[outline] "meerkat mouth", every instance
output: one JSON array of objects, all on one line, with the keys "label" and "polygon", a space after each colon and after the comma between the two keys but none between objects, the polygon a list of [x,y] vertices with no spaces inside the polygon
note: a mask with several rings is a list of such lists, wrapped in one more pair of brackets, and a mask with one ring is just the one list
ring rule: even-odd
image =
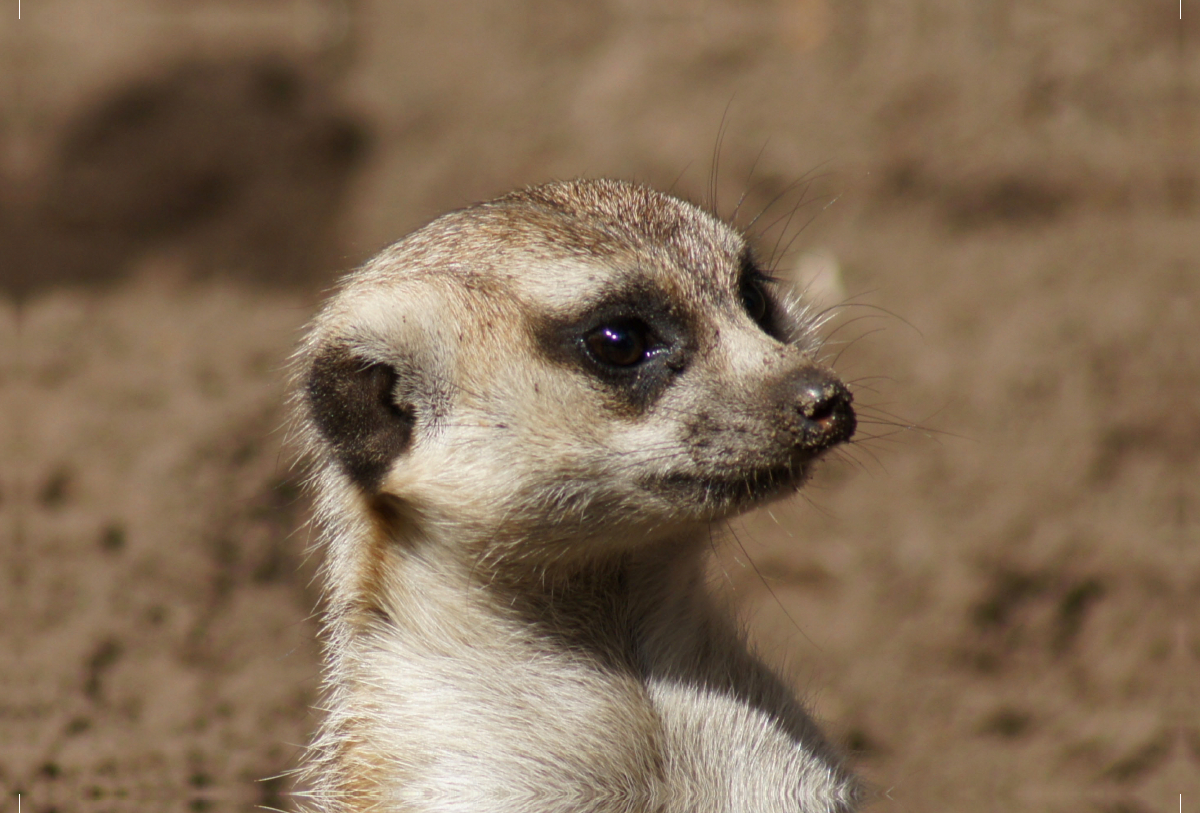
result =
[{"label": "meerkat mouth", "polygon": [[812,456],[773,467],[756,468],[724,474],[701,474],[677,472],[648,479],[645,485],[671,499],[718,508],[749,506],[799,489],[808,478],[817,456]]},{"label": "meerkat mouth", "polygon": [[810,477],[813,467],[829,450],[849,440],[856,428],[856,421],[846,398],[835,415],[823,418],[817,430],[821,435],[808,438],[805,445],[793,448],[791,457],[781,464],[759,466],[731,466],[725,471],[699,472],[673,472],[649,477],[642,481],[644,486],[670,499],[721,511],[748,509],[754,505],[797,491]]}]

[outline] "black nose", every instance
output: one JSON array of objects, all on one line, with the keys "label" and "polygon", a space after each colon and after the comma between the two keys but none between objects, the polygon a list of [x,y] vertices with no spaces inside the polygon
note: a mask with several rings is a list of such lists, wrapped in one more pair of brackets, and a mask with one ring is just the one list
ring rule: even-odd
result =
[{"label": "black nose", "polygon": [[800,420],[801,436],[801,445],[814,452],[823,450],[850,439],[856,429],[856,416],[851,406],[852,396],[843,383],[830,372],[816,367],[804,369],[795,380],[795,408]]}]

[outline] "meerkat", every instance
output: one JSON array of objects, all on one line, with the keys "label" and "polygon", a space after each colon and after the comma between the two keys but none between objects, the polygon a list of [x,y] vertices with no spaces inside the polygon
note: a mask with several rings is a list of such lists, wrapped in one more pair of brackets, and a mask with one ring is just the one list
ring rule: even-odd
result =
[{"label": "meerkat", "polygon": [[314,319],[297,353],[295,399],[300,433],[313,469],[315,516],[325,548],[326,714],[304,767],[310,808],[321,812],[508,813],[828,813],[858,809],[862,788],[786,685],[751,652],[735,619],[707,589],[706,569],[719,522],[798,488],[821,453],[850,438],[856,426],[849,390],[816,357],[815,319],[776,290],[741,233],[697,206],[636,184],[607,180],[578,180],[537,186],[445,215],[396,243],[349,277]]}]

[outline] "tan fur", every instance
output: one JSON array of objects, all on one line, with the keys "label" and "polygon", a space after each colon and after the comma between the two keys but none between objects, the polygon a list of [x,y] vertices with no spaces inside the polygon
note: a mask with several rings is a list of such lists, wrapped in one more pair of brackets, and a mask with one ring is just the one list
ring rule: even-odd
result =
[{"label": "tan fur", "polygon": [[639,186],[611,181],[572,181],[532,188],[441,218],[393,246],[348,279],[315,320],[297,356],[296,403],[326,554],[327,715],[306,768],[311,808],[318,811],[623,812],[848,811],[856,808],[858,786],[787,688],[748,650],[735,623],[705,589],[705,555],[711,550],[714,523],[796,488],[820,453],[854,432],[849,393],[816,361],[812,319],[763,283],[740,234],[694,206]]}]

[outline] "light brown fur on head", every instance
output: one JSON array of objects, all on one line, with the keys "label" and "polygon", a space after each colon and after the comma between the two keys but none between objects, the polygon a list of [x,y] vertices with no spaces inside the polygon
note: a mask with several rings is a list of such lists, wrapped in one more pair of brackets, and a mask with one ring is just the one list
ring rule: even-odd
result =
[{"label": "light brown fur on head", "polygon": [[849,394],[815,359],[811,320],[773,291],[740,234],[697,207],[634,184],[582,180],[547,184],[444,216],[385,251],[348,279],[315,320],[297,358],[298,419],[313,467],[319,521],[326,543],[328,717],[313,747],[311,800],[320,811],[844,811],[854,809],[857,786],[788,690],[748,651],[736,627],[704,592],[704,557],[712,523],[797,488],[814,459],[855,430]]}]

